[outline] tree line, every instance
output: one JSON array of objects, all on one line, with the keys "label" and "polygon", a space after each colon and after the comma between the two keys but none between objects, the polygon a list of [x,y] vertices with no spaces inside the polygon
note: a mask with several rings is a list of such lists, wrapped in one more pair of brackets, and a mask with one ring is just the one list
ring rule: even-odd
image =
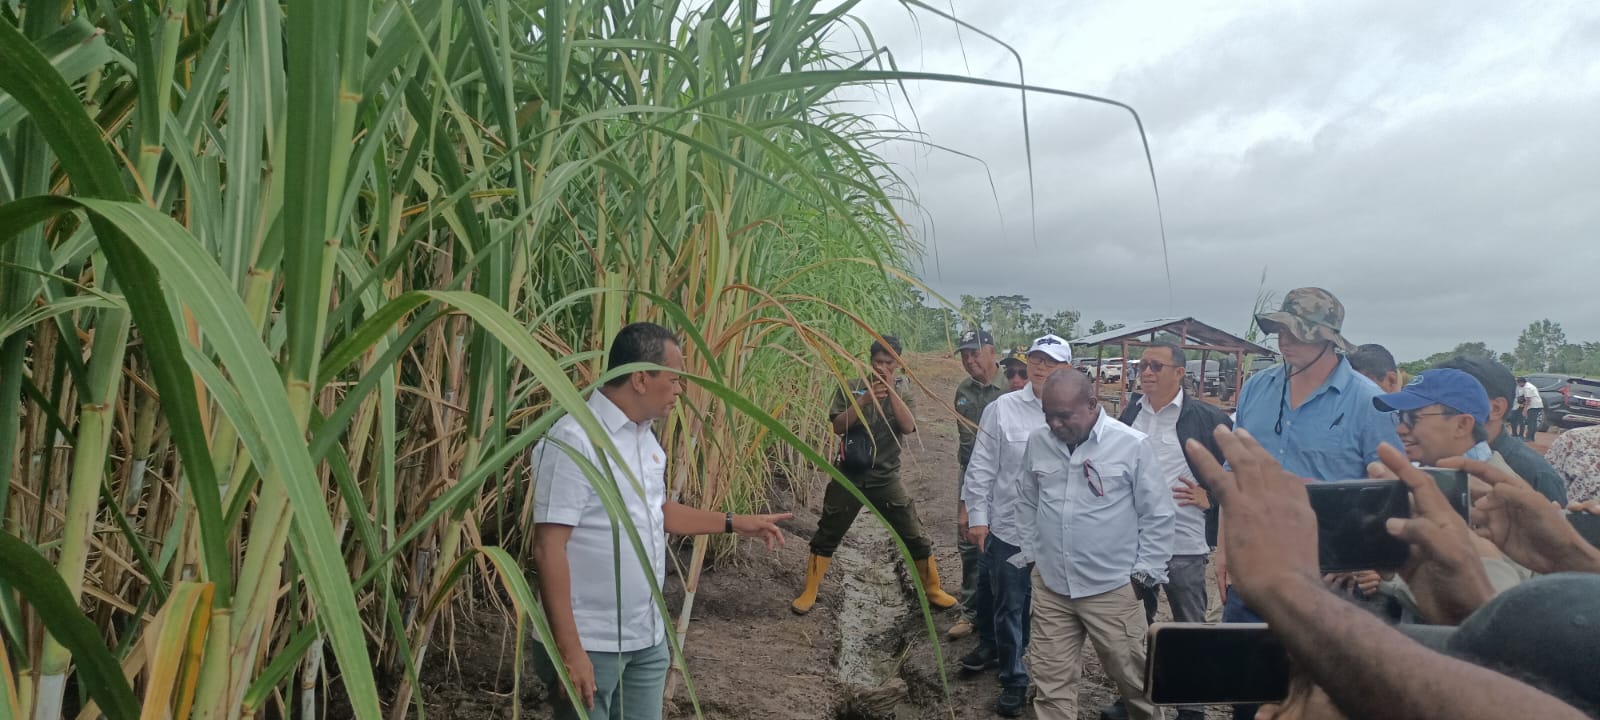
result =
[{"label": "tree line", "polygon": [[[1070,339],[1078,336],[1082,313],[1075,310],[1035,310],[1029,297],[1019,294],[980,296],[962,294],[957,308],[930,306],[924,293],[908,285],[904,289],[901,307],[902,327],[896,328],[906,349],[920,351],[946,351],[955,346],[961,333],[972,326],[980,327],[990,332],[1000,348],[1021,349],[1027,347],[1035,337],[1051,333]],[[1093,334],[1124,327],[1098,320],[1091,323],[1084,334]]]},{"label": "tree line", "polygon": [[1532,323],[1523,330],[1514,349],[1508,352],[1496,352],[1483,342],[1462,342],[1452,350],[1433,354],[1426,358],[1403,364],[1404,369],[1414,374],[1456,355],[1462,355],[1492,358],[1519,373],[1547,372],[1600,377],[1600,342],[1569,342],[1561,325],[1549,319],[1542,319]]}]

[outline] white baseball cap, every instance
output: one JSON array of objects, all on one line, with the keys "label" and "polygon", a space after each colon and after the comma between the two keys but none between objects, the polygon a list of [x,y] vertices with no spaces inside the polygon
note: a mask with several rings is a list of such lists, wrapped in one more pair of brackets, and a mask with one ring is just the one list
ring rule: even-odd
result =
[{"label": "white baseball cap", "polygon": [[1061,363],[1070,363],[1072,359],[1071,349],[1068,341],[1053,334],[1047,334],[1034,340],[1028,351],[1030,355],[1035,352],[1042,353]]}]

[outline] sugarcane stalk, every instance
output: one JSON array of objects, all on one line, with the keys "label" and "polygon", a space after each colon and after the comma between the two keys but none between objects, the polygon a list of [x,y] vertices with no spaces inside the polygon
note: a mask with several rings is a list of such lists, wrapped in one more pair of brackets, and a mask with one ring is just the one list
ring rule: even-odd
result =
[{"label": "sugarcane stalk", "polygon": [[[81,597],[94,520],[97,514],[112,429],[112,407],[107,400],[116,397],[129,329],[128,312],[108,308],[99,314],[90,365],[91,395],[81,407],[65,510],[60,553],[57,559],[58,570],[74,600]],[[47,632],[40,652],[38,693],[33,716],[36,720],[54,720],[60,716],[71,653]]]}]

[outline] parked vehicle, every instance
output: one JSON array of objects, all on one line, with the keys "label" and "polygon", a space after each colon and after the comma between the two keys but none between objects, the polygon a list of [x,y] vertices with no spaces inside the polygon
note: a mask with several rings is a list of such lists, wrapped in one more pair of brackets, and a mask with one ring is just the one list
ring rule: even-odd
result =
[{"label": "parked vehicle", "polygon": [[1220,362],[1215,360],[1208,360],[1204,361],[1205,366],[1202,381],[1201,374],[1201,366],[1202,360],[1189,360],[1186,364],[1186,376],[1192,386],[1201,389],[1203,394],[1212,395],[1220,394],[1222,381],[1221,366]]},{"label": "parked vehicle", "polygon": [[1122,380],[1124,373],[1124,367],[1123,358],[1118,357],[1104,360],[1100,363],[1098,370],[1097,379],[1102,383],[1108,383]]},{"label": "parked vehicle", "polygon": [[1539,430],[1544,431],[1552,427],[1568,428],[1585,424],[1600,424],[1600,380],[1577,377],[1563,374],[1538,373],[1525,376],[1539,391],[1545,407],[1539,422]]}]

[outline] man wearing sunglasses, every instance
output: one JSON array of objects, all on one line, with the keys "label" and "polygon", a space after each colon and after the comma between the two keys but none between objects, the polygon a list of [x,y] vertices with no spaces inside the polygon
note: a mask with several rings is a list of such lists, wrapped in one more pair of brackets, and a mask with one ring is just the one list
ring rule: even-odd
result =
[{"label": "man wearing sunglasses", "polygon": [[959,383],[955,393],[954,408],[960,418],[957,422],[958,438],[958,548],[962,566],[962,585],[958,596],[962,607],[962,616],[946,633],[951,640],[970,635],[974,629],[974,598],[978,587],[983,581],[978,572],[981,549],[968,539],[968,515],[965,503],[959,501],[962,485],[972,452],[979,422],[984,410],[997,398],[1008,391],[1007,376],[997,371],[995,359],[996,349],[992,335],[986,331],[974,328],[963,333],[957,348],[963,368],[969,376]]},{"label": "man wearing sunglasses", "polygon": [[[1376,410],[1392,412],[1408,460],[1420,466],[1437,466],[1443,459],[1459,457],[1488,464],[1510,477],[1517,477],[1500,455],[1491,449],[1486,427],[1491,411],[1491,401],[1483,386],[1469,373],[1454,368],[1437,368],[1423,371],[1399,391],[1376,396],[1372,401]],[[1498,592],[1519,584],[1531,576],[1530,572],[1510,562],[1487,541],[1479,541],[1479,550],[1490,585]],[[1378,585],[1379,592],[1397,598],[1410,615],[1417,615],[1415,596],[1402,580],[1389,576]],[[1374,478],[1394,478],[1394,473],[1381,463],[1374,463],[1368,470]],[[1488,493],[1488,484],[1473,477],[1474,499]]]},{"label": "man wearing sunglasses", "polygon": [[1008,390],[1013,392],[1024,388],[1028,383],[1028,365],[1025,359],[1016,355],[1008,355],[999,362],[1007,382]]},{"label": "man wearing sunglasses", "polygon": [[[1182,386],[1187,360],[1185,351],[1176,343],[1164,342],[1146,347],[1137,366],[1140,393],[1127,407],[1118,420],[1149,436],[1161,476],[1168,481],[1178,507],[1174,525],[1175,536],[1172,556],[1167,565],[1168,582],[1163,585],[1175,622],[1205,622],[1207,607],[1205,574],[1211,549],[1216,543],[1216,508],[1209,497],[1209,490],[1200,485],[1198,471],[1189,465],[1183,446],[1193,438],[1223,460],[1213,432],[1218,425],[1233,427],[1225,412],[1201,399],[1185,397]],[[1154,622],[1158,601],[1158,591],[1134,587],[1144,604],[1147,622]],[[1125,700],[1120,699],[1102,711],[1102,719],[1115,720],[1128,717]],[[1203,706],[1180,707],[1176,720],[1196,720],[1204,717]]]},{"label": "man wearing sunglasses", "polygon": [[[1400,447],[1393,418],[1374,407],[1371,400],[1382,392],[1375,383],[1356,372],[1342,353],[1355,353],[1358,348],[1341,335],[1344,307],[1332,294],[1322,288],[1306,287],[1288,291],[1278,312],[1257,314],[1256,321],[1263,332],[1276,335],[1284,363],[1253,374],[1240,391],[1235,426],[1246,430],[1291,474],[1318,481],[1335,481],[1365,478],[1369,464],[1378,461],[1377,448],[1384,442]],[[1226,554],[1219,551],[1215,560],[1224,598],[1224,622],[1262,622],[1227,586]],[[1235,720],[1254,718],[1255,706],[1235,706]],[[1218,532],[1223,535],[1228,531],[1224,522]]]},{"label": "man wearing sunglasses", "polygon": [[962,500],[969,521],[968,538],[982,548],[981,578],[974,603],[980,646],[960,659],[961,668],[974,673],[998,667],[1002,692],[996,706],[996,712],[1005,717],[1018,717],[1024,708],[1030,677],[1023,658],[1027,647],[1031,590],[1028,565],[1014,560],[1021,552],[1021,535],[1016,516],[1017,494],[1022,458],[1030,434],[1046,425],[1041,398],[1047,377],[1059,368],[1070,368],[1071,354],[1068,341],[1050,333],[1035,340],[1027,353],[1028,386],[1001,396],[983,412],[964,482]]}]

